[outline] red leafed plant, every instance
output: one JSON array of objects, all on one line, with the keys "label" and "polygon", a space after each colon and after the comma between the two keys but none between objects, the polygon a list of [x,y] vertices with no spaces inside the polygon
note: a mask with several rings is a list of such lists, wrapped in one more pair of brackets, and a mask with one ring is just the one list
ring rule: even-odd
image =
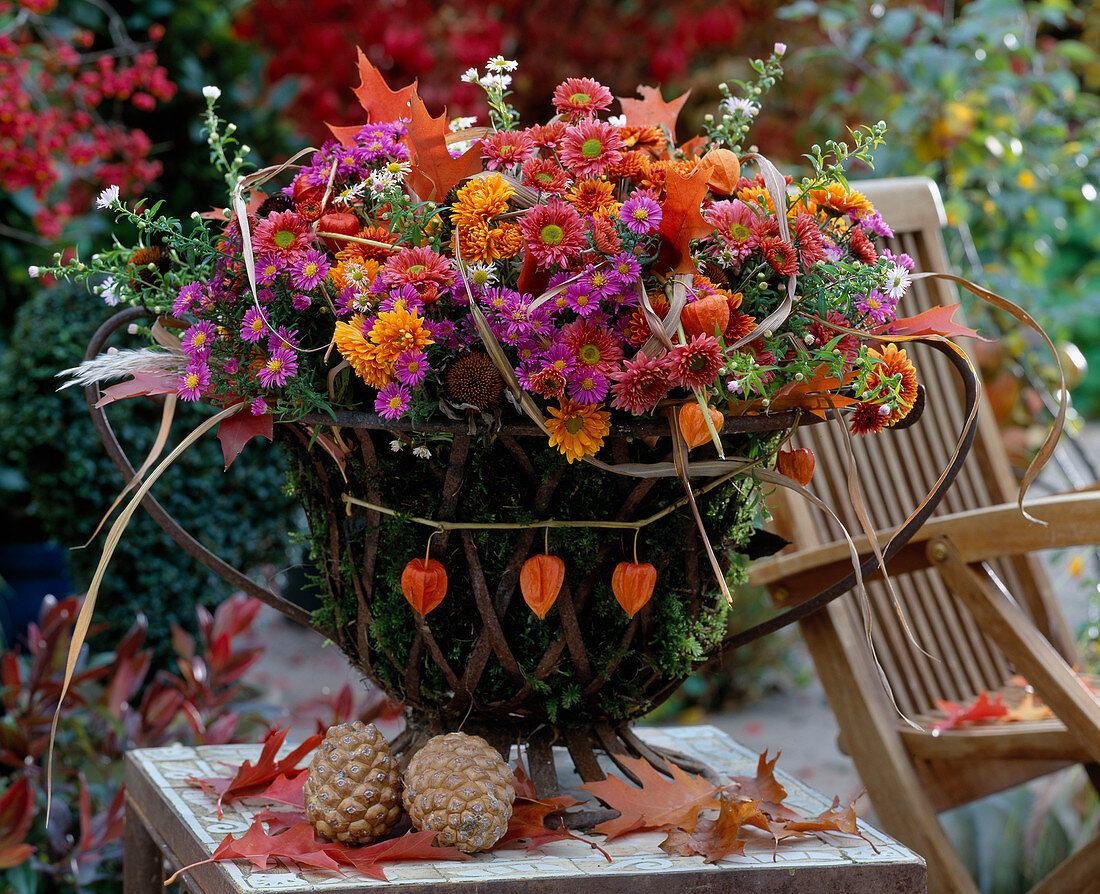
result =
[{"label": "red leafed plant", "polygon": [[179,742],[196,744],[221,743],[253,737],[263,721],[257,710],[244,710],[253,694],[241,682],[242,675],[260,656],[262,649],[246,644],[260,603],[239,594],[224,602],[213,614],[199,608],[198,638],[177,630],[173,635],[177,673],[162,671],[151,677],[151,652],[144,647],[145,619],[139,618],[111,652],[85,651],[75,672],[73,682],[60,711],[54,759],[53,804],[49,830],[45,828],[45,762],[50,723],[60,694],[66,653],[81,600],[46,598],[37,623],[30,625],[24,642],[0,656],[0,811],[0,891],[9,883],[20,891],[118,890],[123,820],[122,760],[125,749]]}]

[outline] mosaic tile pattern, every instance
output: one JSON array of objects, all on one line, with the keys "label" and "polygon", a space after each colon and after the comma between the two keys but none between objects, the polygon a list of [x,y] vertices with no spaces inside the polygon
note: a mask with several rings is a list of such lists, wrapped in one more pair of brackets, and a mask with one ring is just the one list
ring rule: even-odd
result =
[{"label": "mosaic tile pattern", "polygon": [[[763,838],[746,847],[746,854],[731,856],[707,867],[702,857],[668,856],[659,849],[664,833],[635,833],[605,844],[601,836],[592,836],[614,859],[610,865],[598,852],[574,841],[554,842],[532,852],[512,850],[477,855],[471,862],[400,862],[383,865],[391,886],[439,881],[482,882],[500,879],[592,877],[626,873],[729,872],[739,866],[770,868],[781,874],[798,867],[842,866],[848,864],[921,864],[919,856],[861,821],[860,828],[877,849],[861,839],[837,835],[785,840],[773,858],[772,840]],[[201,843],[212,853],[227,833],[242,834],[265,805],[257,799],[245,799],[226,806],[221,819],[216,816],[215,798],[186,782],[192,776],[205,777],[225,775],[225,764],[237,765],[260,754],[258,744],[193,748],[180,746],[135,751],[130,753]],[[636,729],[645,742],[686,753],[731,776],[754,775],[758,757],[711,726]],[[360,877],[351,878],[323,872],[294,872],[281,869],[255,870],[248,863],[235,861],[220,864],[241,892],[308,891],[338,891],[386,885]],[[830,806],[832,801],[778,770],[775,776],[788,791],[787,806],[810,817]],[[557,749],[559,776],[565,786],[579,783],[564,749]]]}]

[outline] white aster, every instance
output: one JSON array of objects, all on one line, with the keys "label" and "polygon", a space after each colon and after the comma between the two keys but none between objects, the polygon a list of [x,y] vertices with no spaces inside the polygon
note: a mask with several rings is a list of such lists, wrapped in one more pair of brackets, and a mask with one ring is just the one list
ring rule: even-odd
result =
[{"label": "white aster", "polygon": [[619,114],[621,115],[609,116],[608,121],[609,124],[614,127],[626,127],[625,114]]},{"label": "white aster", "polygon": [[429,448],[422,446],[413,447],[413,455],[418,458],[423,459],[431,458],[432,454]]},{"label": "white aster", "polygon": [[488,70],[496,72],[508,72],[515,71],[518,67],[518,62],[515,60],[506,60],[501,54],[488,60],[487,65]]},{"label": "white aster", "polygon": [[468,129],[476,125],[477,120],[476,116],[467,116],[452,119],[449,123],[450,128],[452,132],[456,132]]},{"label": "white aster", "polygon": [[220,88],[215,85],[207,85],[202,88],[202,95],[209,100],[215,100],[219,98],[222,92]]},{"label": "white aster", "polygon": [[479,82],[480,76],[478,69],[474,67],[470,67],[465,71],[461,77],[461,81],[475,84]]},{"label": "white aster", "polygon": [[760,107],[755,103],[747,98],[737,97],[729,97],[723,101],[722,105],[725,113],[734,116],[739,116],[750,119],[755,117],[760,112]]},{"label": "white aster", "polygon": [[884,285],[885,290],[891,299],[895,301],[899,300],[908,290],[911,282],[910,272],[897,264],[887,270]]},{"label": "white aster", "polygon": [[118,200],[120,190],[119,185],[112,185],[102,190],[95,201],[96,207],[100,209],[107,209]]}]

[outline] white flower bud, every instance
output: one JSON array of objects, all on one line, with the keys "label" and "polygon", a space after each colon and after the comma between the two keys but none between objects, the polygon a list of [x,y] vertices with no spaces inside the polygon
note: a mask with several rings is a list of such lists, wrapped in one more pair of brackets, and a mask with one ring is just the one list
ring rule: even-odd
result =
[{"label": "white flower bud", "polygon": [[32,265],[28,267],[28,274],[31,278],[35,278],[39,277],[40,273],[40,267]]},{"label": "white flower bud", "polygon": [[207,85],[202,88],[202,93],[204,97],[210,100],[215,100],[220,97],[222,91],[216,85]]}]

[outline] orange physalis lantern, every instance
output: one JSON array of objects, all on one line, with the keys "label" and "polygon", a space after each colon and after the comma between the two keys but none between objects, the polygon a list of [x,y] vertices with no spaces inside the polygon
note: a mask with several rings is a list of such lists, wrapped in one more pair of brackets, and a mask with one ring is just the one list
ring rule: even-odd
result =
[{"label": "orange physalis lantern", "polygon": [[655,568],[651,563],[621,562],[615,568],[612,575],[612,590],[618,602],[631,619],[645,605],[650,601],[655,587],[657,573]]},{"label": "orange physalis lantern", "polygon": [[705,172],[709,189],[717,195],[731,195],[736,191],[740,176],[740,163],[736,154],[729,149],[719,148],[707,152],[700,161],[699,167],[701,171]]},{"label": "orange physalis lantern", "polygon": [[[697,402],[685,403],[680,409],[678,418],[680,430],[689,449],[699,446],[711,440],[711,436],[703,416],[701,408]],[[720,432],[724,422],[724,416],[717,409],[707,408],[716,432]]]},{"label": "orange physalis lantern", "polygon": [[440,604],[447,591],[448,579],[444,566],[438,560],[417,558],[412,560],[406,565],[401,577],[401,585],[403,594],[414,610],[421,616],[425,616]]},{"label": "orange physalis lantern", "polygon": [[555,602],[564,583],[565,563],[560,557],[546,554],[540,554],[529,558],[522,567],[520,574],[520,587],[524,600],[538,618],[543,619]]},{"label": "orange physalis lantern", "polygon": [[815,466],[815,456],[810,448],[800,448],[792,450],[780,450],[777,455],[777,468],[780,473],[794,480],[803,486],[807,486],[812,478]]},{"label": "orange physalis lantern", "polygon": [[686,304],[681,311],[680,321],[688,338],[700,335],[716,336],[723,334],[730,320],[730,308],[725,296],[711,295]]}]

